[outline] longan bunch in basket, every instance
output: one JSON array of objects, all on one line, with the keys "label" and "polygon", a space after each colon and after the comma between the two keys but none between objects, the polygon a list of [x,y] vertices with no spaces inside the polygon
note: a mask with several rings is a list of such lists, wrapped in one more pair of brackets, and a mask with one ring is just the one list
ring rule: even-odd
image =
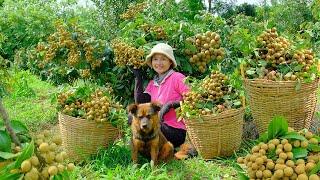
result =
[{"label": "longan bunch in basket", "polygon": [[116,65],[121,67],[128,66],[132,66],[135,68],[139,68],[145,64],[144,60],[144,50],[140,48],[136,48],[118,39],[116,39],[111,42],[111,45],[114,50],[115,58],[115,63],[118,64]]},{"label": "longan bunch in basket", "polygon": [[226,83],[227,78],[228,77],[218,71],[213,71],[210,75],[203,79],[202,84],[201,82],[201,87],[204,87],[205,91],[203,95],[206,99],[214,101],[222,97],[226,92],[225,81]]},{"label": "longan bunch in basket", "polygon": [[225,54],[224,49],[220,47],[221,42],[220,35],[215,32],[208,31],[205,33],[200,33],[195,35],[195,37],[189,38],[186,39],[187,42],[195,46],[197,51],[193,51],[189,49],[185,49],[185,54],[189,56],[190,57],[189,59],[190,63],[194,64],[198,67],[200,72],[204,72],[206,69],[206,65],[213,59],[215,59],[219,61],[223,59]]},{"label": "longan bunch in basket", "polygon": [[311,66],[315,64],[314,53],[310,50],[302,50],[300,51],[296,51],[293,55],[293,59],[297,61],[298,63],[299,64],[303,66],[302,71],[305,72],[309,71],[311,67]]},{"label": "longan bunch in basket", "polygon": [[127,11],[119,16],[121,17],[119,18],[127,20],[134,18],[137,14],[141,12],[146,8],[147,8],[147,2],[141,2],[143,3],[131,4],[129,5]]},{"label": "longan bunch in basket", "polygon": [[274,67],[279,64],[290,63],[290,62],[287,58],[288,49],[290,45],[289,41],[283,37],[279,37],[275,27],[267,30],[257,37],[257,40],[261,47],[260,52],[260,54],[261,58],[266,60],[267,61],[271,62]]},{"label": "longan bunch in basket", "polygon": [[36,147],[33,156],[23,161],[19,170],[24,175],[23,179],[28,180],[46,179],[50,179],[54,176],[66,170],[71,171],[75,168],[74,163],[67,163],[68,156],[66,152],[62,150],[61,144],[62,142],[61,137],[53,134],[53,133],[45,129],[44,131],[37,135],[36,134],[35,141]]},{"label": "longan bunch in basket", "polygon": [[[302,179],[319,179],[319,176],[315,174],[309,176],[308,174],[316,165],[319,161],[320,154],[319,156],[318,152],[316,155],[309,151],[308,157],[305,159],[302,158],[294,159],[294,155],[292,151],[295,147],[307,148],[309,144],[313,144],[318,145],[318,142],[312,133],[308,131],[301,131],[300,134],[304,136],[307,140],[296,140],[280,139],[278,138],[270,140],[267,144],[262,142],[252,147],[251,152],[244,157],[239,157],[237,160],[238,163],[244,165],[249,175],[250,179]],[[288,128],[289,131],[295,131],[291,128]]]}]

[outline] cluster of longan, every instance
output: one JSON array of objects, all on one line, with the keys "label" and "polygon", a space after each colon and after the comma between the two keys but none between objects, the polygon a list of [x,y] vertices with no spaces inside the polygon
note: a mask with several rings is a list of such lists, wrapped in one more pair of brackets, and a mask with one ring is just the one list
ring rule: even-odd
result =
[{"label": "cluster of longan", "polygon": [[315,64],[314,53],[310,50],[304,50],[300,51],[296,51],[293,56],[293,60],[296,60],[298,63],[299,64],[303,66],[302,71],[305,72],[309,71],[311,67],[311,66]]},{"label": "cluster of longan", "polygon": [[[306,179],[304,180],[313,179],[319,179],[319,177],[315,174],[309,176],[308,174],[316,165],[319,161],[319,155],[313,155],[310,153],[306,160],[301,158],[299,159],[294,159],[292,149],[295,147],[300,147],[306,149],[308,146],[308,144],[313,144],[318,145],[318,141],[311,132],[307,131],[307,132],[302,131],[300,133],[307,139],[303,140],[297,140],[277,139],[273,139],[266,143],[262,142],[255,146],[251,149],[251,153],[246,155],[245,157],[240,157],[237,159],[237,163],[244,164],[251,179]],[[268,158],[268,154],[272,154],[272,152],[275,152],[275,159]],[[288,131],[294,131],[291,127]]]},{"label": "cluster of longan", "polygon": [[185,54],[189,56],[190,57],[189,59],[190,63],[194,64],[198,67],[200,72],[204,72],[206,70],[206,66],[212,59],[216,59],[219,61],[223,59],[225,54],[224,49],[220,47],[221,41],[219,34],[215,32],[208,31],[205,33],[201,33],[192,38],[187,38],[186,41],[196,47],[196,51],[193,51],[189,49],[185,49]]},{"label": "cluster of longan", "polygon": [[[60,22],[56,22],[56,31],[48,37],[48,41],[46,44],[39,42],[36,48],[37,52],[44,52],[44,59],[45,63],[53,61],[59,64],[64,65],[66,64],[70,66],[80,70],[84,67],[86,68],[85,71],[84,76],[89,76],[92,74],[87,70],[95,69],[101,66],[102,61],[100,58],[96,58],[93,54],[102,54],[102,50],[105,45],[101,40],[96,40],[90,37],[86,32],[74,25],[72,27],[68,27]],[[55,61],[56,58],[62,58],[64,61]],[[60,52],[65,51],[65,54]],[[95,45],[98,48],[94,48]],[[67,61],[65,63],[64,59]],[[82,65],[85,64],[85,66]],[[43,65],[40,66],[43,67]]]},{"label": "cluster of longan", "polygon": [[264,32],[259,36],[257,38],[258,43],[261,45],[260,54],[261,58],[272,63],[272,66],[275,67],[279,64],[290,63],[287,58],[287,51],[290,45],[289,41],[283,37],[279,37],[275,27],[271,29],[269,29]]},{"label": "cluster of longan", "polygon": [[143,3],[131,4],[129,5],[127,11],[119,16],[121,17],[119,18],[127,20],[134,18],[137,14],[141,12],[147,7],[147,3],[145,2],[141,2]]},{"label": "cluster of longan", "polygon": [[140,26],[146,33],[150,33],[155,34],[156,38],[156,40],[162,40],[167,38],[167,35],[163,28],[157,25],[153,26],[152,26],[148,24],[143,24]]},{"label": "cluster of longan", "polygon": [[118,66],[123,67],[127,65],[128,66],[132,66],[135,68],[139,68],[145,64],[144,59],[144,50],[140,48],[138,48],[138,49],[122,41],[117,39],[116,39],[111,42],[112,49],[113,48],[115,56],[115,62]]},{"label": "cluster of longan", "polygon": [[35,139],[36,147],[34,155],[28,159],[24,160],[21,165],[19,171],[24,174],[23,178],[26,180],[50,179],[54,176],[66,170],[72,171],[75,167],[73,163],[67,163],[66,161],[68,157],[66,152],[62,150],[61,145],[62,141],[60,136],[54,135],[47,130],[44,130],[43,132],[37,135]]},{"label": "cluster of longan", "polygon": [[[93,120],[97,122],[106,122],[108,117],[109,111],[110,113],[113,109],[118,110],[119,110],[123,107],[118,102],[114,102],[108,95],[112,93],[112,89],[108,88],[101,90],[100,88],[90,95],[90,98],[86,100],[74,98],[69,98],[74,96],[73,92],[71,92],[61,93],[58,97],[58,101],[59,105],[61,108],[63,113],[68,115],[73,116],[80,118],[85,118],[92,121]],[[69,99],[73,99],[73,102],[70,102]]]},{"label": "cluster of longan", "polygon": [[[199,87],[196,89],[198,90],[186,92],[183,96],[183,102],[181,110],[183,114],[184,113],[188,113],[183,111],[191,111],[196,110],[198,114],[204,115],[208,115],[216,113],[219,113],[225,110],[227,110],[227,108],[223,103],[221,100],[224,95],[228,93],[227,76],[218,71],[212,71],[210,75],[206,76],[204,79],[197,83],[191,86]],[[206,104],[213,104],[212,108],[204,108]]]}]

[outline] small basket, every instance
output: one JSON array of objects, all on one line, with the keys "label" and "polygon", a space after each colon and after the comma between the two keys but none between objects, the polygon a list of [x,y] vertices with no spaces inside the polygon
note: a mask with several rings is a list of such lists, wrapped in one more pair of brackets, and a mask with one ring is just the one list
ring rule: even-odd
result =
[{"label": "small basket", "polygon": [[228,110],[217,115],[204,115],[201,120],[196,119],[188,120],[186,118],[185,122],[187,130],[190,140],[195,147],[198,152],[204,159],[208,160],[218,156],[229,156],[233,154],[239,148],[241,141],[243,130],[243,125],[244,107],[239,109],[234,109]]},{"label": "small basket", "polygon": [[82,160],[89,156],[89,155],[97,153],[98,149],[102,147],[105,147],[119,137],[120,131],[116,128],[112,126],[109,122],[101,123],[97,123],[94,121],[89,121],[85,119],[77,118],[60,113],[58,115],[60,129],[62,140],[62,144],[64,148],[68,154],[69,158],[73,160]]},{"label": "small basket", "polygon": [[318,79],[310,83],[301,83],[301,88],[298,90],[296,90],[296,81],[271,81],[259,79],[255,80],[251,80],[245,79],[245,86],[247,93],[249,97],[249,102],[255,124],[257,125],[259,133],[262,133],[266,131],[269,123],[274,116],[278,115],[283,116],[287,119],[289,126],[296,130],[300,130],[304,128],[309,128],[311,124],[315,110],[316,106],[317,98],[316,93],[318,85]]}]

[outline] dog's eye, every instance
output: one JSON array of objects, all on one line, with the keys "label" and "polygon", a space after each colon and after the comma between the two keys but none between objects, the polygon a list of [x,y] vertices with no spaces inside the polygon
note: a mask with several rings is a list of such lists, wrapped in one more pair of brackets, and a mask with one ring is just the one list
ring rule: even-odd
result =
[{"label": "dog's eye", "polygon": [[151,115],[149,115],[145,116],[149,119],[151,118]]}]

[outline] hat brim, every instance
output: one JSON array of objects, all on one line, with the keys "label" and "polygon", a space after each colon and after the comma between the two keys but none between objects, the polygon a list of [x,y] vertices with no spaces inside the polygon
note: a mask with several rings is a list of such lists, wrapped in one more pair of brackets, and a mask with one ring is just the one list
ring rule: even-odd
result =
[{"label": "hat brim", "polygon": [[169,55],[166,54],[166,53],[158,51],[153,51],[153,52],[148,55],[147,54],[146,61],[146,62],[149,66],[150,67],[152,68],[151,60],[153,55],[156,54],[161,54],[165,55],[168,59],[170,59],[173,65],[173,68],[177,67],[177,65],[175,59],[170,58]]}]

